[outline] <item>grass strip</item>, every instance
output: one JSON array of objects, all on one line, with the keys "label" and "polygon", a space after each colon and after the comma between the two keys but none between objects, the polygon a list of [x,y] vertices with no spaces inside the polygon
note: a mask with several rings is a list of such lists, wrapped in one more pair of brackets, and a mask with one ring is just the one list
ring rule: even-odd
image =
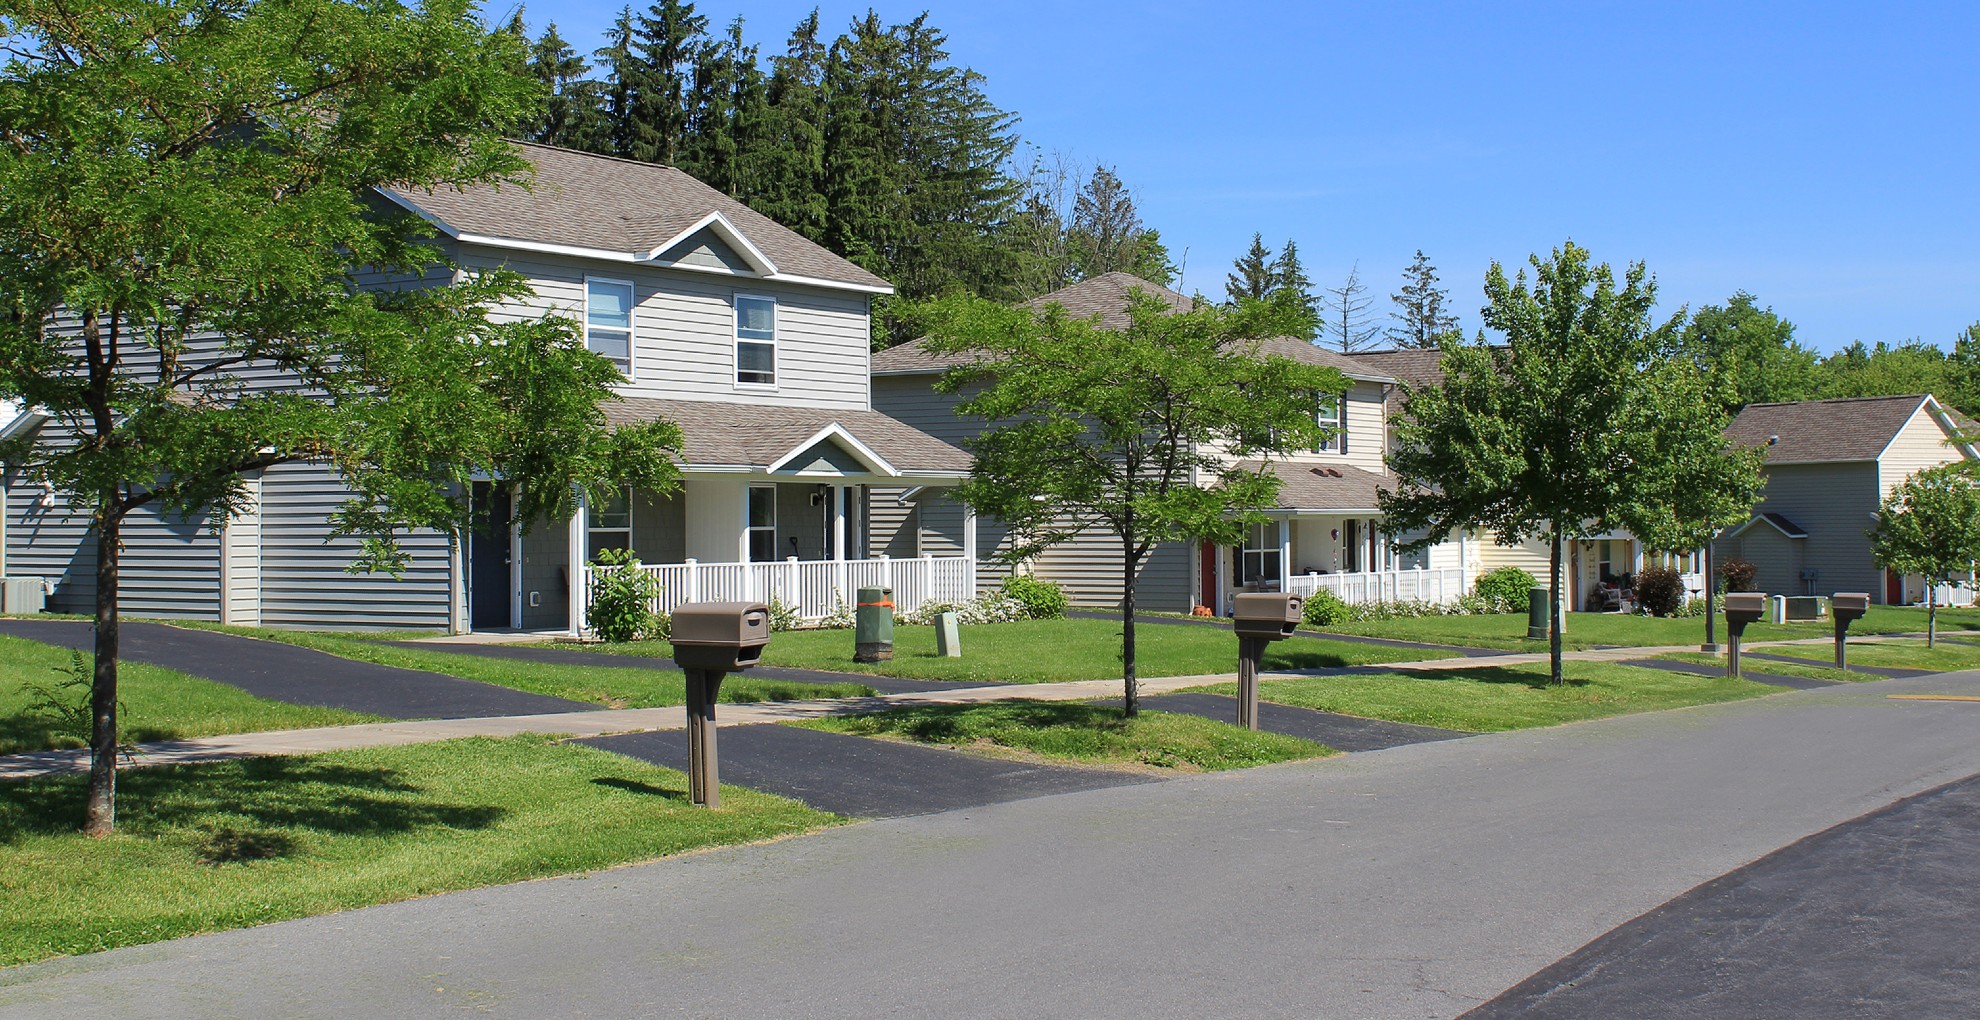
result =
[{"label": "grass strip", "polygon": [[[1838,682],[1857,682],[1883,679],[1878,676],[1860,672],[1845,673],[1832,667],[1813,664],[1789,663],[1768,659],[1757,659],[1750,656],[1742,659],[1743,672],[1795,676]],[[1713,666],[1723,671],[1727,663],[1726,656],[1697,652],[1659,654],[1656,658]],[[1760,649],[1788,655],[1802,654],[1792,646]]]},{"label": "grass strip", "polygon": [[[1121,674],[1119,621],[1069,618],[967,626],[961,629],[961,658],[937,656],[933,626],[896,626],[894,659],[878,663],[853,663],[854,634],[849,630],[804,630],[775,633],[764,652],[764,664],[929,680],[1032,683],[1118,678]],[[1138,673],[1143,677],[1180,676],[1235,672],[1238,643],[1227,628],[1146,624],[1137,628]],[[1270,644],[1263,665],[1269,670],[1292,670],[1450,657],[1452,653],[1299,637]],[[608,654],[667,657],[671,650],[665,641],[584,646]]]},{"label": "grass strip", "polygon": [[807,720],[788,724],[857,736],[894,738],[993,754],[1099,766],[1140,766],[1188,772],[1227,770],[1335,754],[1333,749],[1305,739],[1244,729],[1228,723],[1177,713],[1145,711],[1130,720],[1120,708],[1087,703],[1017,700],[974,704],[917,706],[878,713]]},{"label": "grass strip", "polygon": [[410,746],[134,770],[119,778],[119,831],[96,841],[77,834],[86,788],[82,776],[9,783],[0,804],[0,901],[7,904],[8,923],[0,926],[0,966],[276,921],[455,890],[608,867],[713,846],[751,842],[811,830],[839,820],[797,802],[746,789],[725,787],[720,811],[691,807],[684,774],[595,749],[528,736],[502,739],[476,738]]},{"label": "grass strip", "polygon": [[[685,677],[678,671],[638,667],[586,666],[456,653],[388,644],[408,637],[403,634],[365,634],[285,630],[191,623],[196,628],[285,643],[355,660],[388,666],[433,672],[528,692],[620,708],[662,707],[685,704]],[[745,703],[869,696],[874,689],[855,682],[821,684],[763,678],[736,673],[723,682],[721,693],[722,702]]]},{"label": "grass strip", "polygon": [[[123,662],[118,665],[121,737],[135,743],[261,731],[379,722],[381,717],[331,708],[293,705],[259,698],[231,686],[142,663]],[[75,659],[70,650],[18,637],[0,635],[0,754],[87,746],[89,686],[71,683]],[[38,688],[75,712],[66,719],[45,707]]]},{"label": "grass strip", "polygon": [[[1438,671],[1392,672],[1262,680],[1260,698],[1271,702],[1362,717],[1476,732],[1513,730],[1632,713],[1738,700],[1777,692],[1781,689],[1749,681],[1707,677],[1605,663],[1566,662],[1566,683],[1550,685],[1546,663]],[[1235,694],[1235,683],[1202,688],[1215,693]]]},{"label": "grass strip", "polygon": [[[1535,652],[1546,650],[1546,642],[1526,639],[1527,617],[1523,614],[1492,614],[1475,616],[1421,617],[1350,623],[1328,629],[1341,633],[1396,639]],[[1578,649],[1600,646],[1699,645],[1704,635],[1704,618],[1662,618],[1619,614],[1570,612],[1563,632],[1565,648]],[[1852,626],[1853,635],[1924,632],[1927,612],[1917,607],[1872,606],[1864,618]],[[1758,641],[1828,636],[1832,631],[1828,620],[1775,625],[1757,623],[1746,628],[1745,640]],[[1940,610],[1940,626],[1945,629],[1980,628],[1980,609]],[[1720,641],[1725,640],[1726,628],[1722,615],[1715,625]]]}]

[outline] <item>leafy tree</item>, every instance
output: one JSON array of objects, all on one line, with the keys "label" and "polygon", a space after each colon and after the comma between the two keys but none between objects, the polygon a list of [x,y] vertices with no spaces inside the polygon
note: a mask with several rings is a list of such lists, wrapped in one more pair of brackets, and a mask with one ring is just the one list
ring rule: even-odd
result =
[{"label": "leafy tree", "polygon": [[1313,284],[1299,260],[1295,243],[1289,239],[1271,265],[1272,289],[1270,296],[1283,294],[1301,310],[1305,318],[1311,322],[1311,328],[1296,335],[1312,341],[1319,331],[1320,311],[1312,292]]},{"label": "leafy tree", "polygon": [[[355,494],[332,523],[365,541],[360,566],[391,569],[400,562],[394,537],[409,527],[464,534],[468,484],[479,470],[525,481],[521,518],[569,516],[576,490],[671,484],[678,431],[664,424],[610,433],[597,405],[618,373],[584,347],[567,319],[491,323],[486,309],[520,292],[513,274],[471,275],[450,286],[367,291],[353,266],[413,277],[436,261],[428,227],[375,199],[380,186],[436,188],[521,180],[529,168],[502,137],[537,100],[517,35],[485,30],[464,0],[433,0],[418,7],[292,0],[189,9],[165,2],[86,0],[60,8],[16,7],[0,17],[9,55],[0,77],[0,343],[0,398],[43,409],[52,418],[40,438],[12,441],[0,459],[57,490],[92,523],[96,555],[91,777],[84,829],[102,835],[114,828],[121,540],[126,520],[139,511],[220,522],[245,502],[244,473],[304,459],[337,467]],[[281,389],[248,385],[273,376],[291,384]]]},{"label": "leafy tree", "polygon": [[[1091,527],[1103,528],[1119,541],[1122,576],[1123,666],[1127,712],[1137,712],[1135,621],[1138,574],[1150,551],[1161,541],[1237,541],[1274,501],[1280,483],[1269,462],[1279,454],[1312,448],[1322,436],[1312,408],[1316,392],[1339,392],[1346,382],[1336,371],[1257,353],[1258,339],[1285,335],[1298,312],[1286,301],[1248,302],[1229,309],[1206,305],[1176,315],[1162,302],[1136,290],[1125,329],[1110,332],[1055,305],[1039,312],[966,298],[949,299],[931,332],[935,350],[977,352],[982,363],[950,372],[938,386],[947,393],[981,381],[985,388],[957,408],[989,425],[970,445],[976,459],[972,477],[957,493],[964,502],[1011,525],[1013,535],[1027,536],[1012,553],[1025,558]],[[1198,475],[1218,481],[1207,487],[1196,484]]]},{"label": "leafy tree", "polygon": [[1448,291],[1439,287],[1436,269],[1422,250],[1418,249],[1412,262],[1403,272],[1404,283],[1399,291],[1390,296],[1397,309],[1390,314],[1396,324],[1387,328],[1386,337],[1397,348],[1435,348],[1440,337],[1457,329],[1457,318],[1446,311]]},{"label": "leafy tree", "polygon": [[1971,475],[1954,464],[1918,472],[1896,486],[1879,507],[1876,522],[1868,533],[1876,563],[1897,573],[1923,575],[1928,587],[1928,647],[1936,642],[1936,588],[1971,573],[1980,557],[1980,491]]},{"label": "leafy tree", "polygon": [[1368,348],[1381,329],[1373,323],[1370,309],[1373,301],[1365,296],[1366,288],[1358,279],[1358,263],[1340,286],[1325,290],[1332,299],[1326,305],[1323,328],[1334,333],[1336,343],[1343,353],[1352,353]]},{"label": "leafy tree", "polygon": [[1819,366],[1819,396],[1832,398],[1890,396],[1940,392],[1948,387],[1948,369],[1945,353],[1935,346],[1918,339],[1895,345],[1879,342],[1872,347],[1858,341],[1822,359]]},{"label": "leafy tree", "polygon": [[1708,305],[1698,310],[1684,328],[1684,340],[1706,371],[1727,381],[1730,409],[1736,412],[1748,404],[1803,400],[1816,396],[1818,355],[1794,341],[1794,326],[1768,309],[1757,308],[1755,296],[1741,290],[1723,305]]},{"label": "leafy tree", "polygon": [[[1564,541],[1623,527],[1654,548],[1690,548],[1711,532],[1742,519],[1760,488],[1759,452],[1732,449],[1722,431],[1730,419],[1712,383],[1676,343],[1675,321],[1653,328],[1654,283],[1640,262],[1629,267],[1619,287],[1608,265],[1590,265],[1589,252],[1569,242],[1544,261],[1534,255],[1532,285],[1523,271],[1510,283],[1496,261],[1487,273],[1485,325],[1505,336],[1502,347],[1448,337],[1440,343],[1445,379],[1441,385],[1407,392],[1390,461],[1398,485],[1379,499],[1389,534],[1422,533],[1418,548],[1459,529],[1491,530],[1506,545],[1544,536],[1550,543],[1550,579],[1554,592],[1563,591],[1562,554]],[[1560,599],[1555,599],[1551,632],[1552,680],[1562,682]]]},{"label": "leafy tree", "polygon": [[1276,279],[1272,253],[1262,242],[1262,234],[1255,232],[1251,245],[1247,252],[1234,261],[1234,271],[1227,275],[1226,291],[1228,302],[1234,304],[1245,300],[1262,301],[1273,291]]},{"label": "leafy tree", "polygon": [[1167,287],[1176,274],[1157,232],[1146,227],[1138,214],[1132,194],[1113,169],[1097,164],[1076,199],[1069,237],[1074,262],[1082,279],[1122,271]]},{"label": "leafy tree", "polygon": [[603,151],[609,144],[608,131],[598,82],[589,78],[590,64],[560,36],[556,23],[552,21],[530,49],[528,71],[541,85],[544,104],[538,116],[522,128],[524,137],[544,144],[590,151]]},{"label": "leafy tree", "polygon": [[1980,414],[1980,321],[1962,330],[1955,340],[1952,353],[1947,357],[1945,391],[1938,394],[1940,398],[1971,417]]}]

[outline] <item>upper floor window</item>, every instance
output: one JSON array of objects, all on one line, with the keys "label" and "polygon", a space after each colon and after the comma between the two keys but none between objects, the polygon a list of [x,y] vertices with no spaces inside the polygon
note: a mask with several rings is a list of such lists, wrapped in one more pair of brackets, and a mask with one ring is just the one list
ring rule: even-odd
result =
[{"label": "upper floor window", "polygon": [[1347,449],[1347,439],[1344,394],[1319,394],[1317,401],[1316,422],[1329,433],[1316,447],[1314,452],[1332,452],[1345,453]]},{"label": "upper floor window", "polygon": [[591,278],[586,280],[585,339],[587,348],[610,360],[628,378],[632,378],[633,320],[634,289],[630,282]]},{"label": "upper floor window", "polygon": [[752,385],[776,385],[776,345],[775,340],[776,301],[771,298],[739,294],[735,299],[736,345],[736,383]]}]

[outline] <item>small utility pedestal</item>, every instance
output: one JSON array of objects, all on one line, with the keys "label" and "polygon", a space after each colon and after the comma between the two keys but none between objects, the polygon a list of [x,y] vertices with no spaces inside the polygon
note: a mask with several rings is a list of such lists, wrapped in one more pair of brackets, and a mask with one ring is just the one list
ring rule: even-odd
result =
[{"label": "small utility pedestal", "polygon": [[1846,634],[1850,624],[1867,613],[1869,598],[1868,593],[1835,593],[1830,601],[1834,633],[1835,666],[1847,673]]},{"label": "small utility pedestal", "polygon": [[1239,639],[1238,702],[1237,725],[1252,730],[1258,730],[1258,694],[1257,673],[1268,642],[1291,637],[1302,619],[1303,598],[1297,595],[1260,593],[1236,595],[1232,629]]},{"label": "small utility pedestal", "polygon": [[1767,596],[1762,593],[1730,593],[1724,597],[1724,613],[1726,618],[1728,634],[1728,676],[1737,678],[1741,676],[1740,663],[1741,639],[1746,626],[1762,619],[1766,615],[1768,603]]},{"label": "small utility pedestal", "polygon": [[720,806],[716,708],[721,680],[729,673],[743,671],[758,663],[769,638],[768,605],[752,602],[693,603],[680,606],[673,612],[671,638],[675,661],[685,672],[690,766],[690,799],[693,804],[713,808]]}]

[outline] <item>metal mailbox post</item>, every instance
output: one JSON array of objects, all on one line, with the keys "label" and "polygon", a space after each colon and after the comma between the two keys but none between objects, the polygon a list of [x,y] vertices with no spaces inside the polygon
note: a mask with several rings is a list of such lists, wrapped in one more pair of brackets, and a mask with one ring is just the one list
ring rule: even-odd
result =
[{"label": "metal mailbox post", "polygon": [[1254,730],[1258,729],[1258,703],[1257,672],[1267,643],[1293,636],[1295,629],[1302,620],[1303,598],[1297,595],[1262,593],[1236,595],[1232,629],[1239,639],[1239,688],[1237,725]]},{"label": "metal mailbox post", "polygon": [[768,605],[755,602],[686,603],[672,613],[671,641],[675,662],[685,671],[690,765],[690,795],[692,803],[712,808],[720,807],[716,721],[714,711],[721,681],[727,673],[743,671],[757,664],[770,635]]},{"label": "metal mailbox post", "polygon": [[1846,634],[1850,623],[1866,614],[1869,603],[1868,593],[1839,593],[1832,594],[1831,610],[1834,632],[1835,663],[1838,669],[1847,671]]},{"label": "metal mailbox post", "polygon": [[1728,654],[1728,675],[1735,678],[1740,676],[1740,657],[1741,637],[1746,626],[1763,618],[1766,612],[1767,597],[1764,593],[1728,593],[1724,598],[1724,611],[1729,635]]}]

